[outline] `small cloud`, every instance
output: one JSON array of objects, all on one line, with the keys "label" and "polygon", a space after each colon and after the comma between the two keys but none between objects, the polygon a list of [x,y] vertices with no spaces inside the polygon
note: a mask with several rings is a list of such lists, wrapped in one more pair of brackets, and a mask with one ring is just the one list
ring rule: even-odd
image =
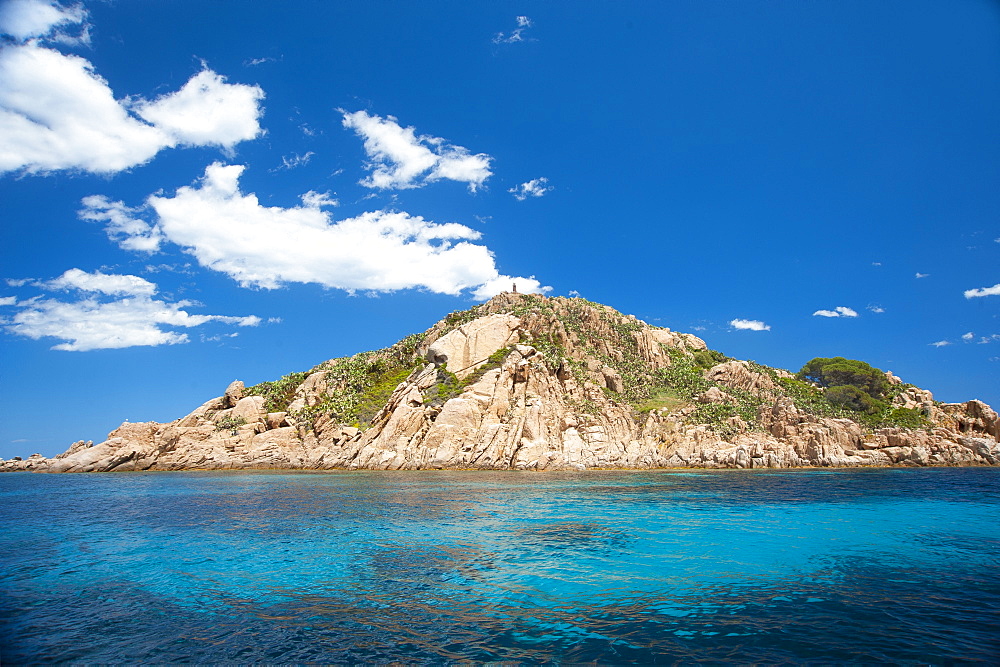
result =
[{"label": "small cloud", "polygon": [[877,267],[881,267],[883,263],[879,262],[872,262],[872,266]]},{"label": "small cloud", "polygon": [[928,344],[935,347],[941,347],[951,345],[952,343],[946,340],[941,340]]},{"label": "small cloud", "polygon": [[849,307],[839,306],[832,310],[819,310],[813,313],[813,316],[819,316],[832,318],[845,317],[853,318],[858,316],[858,313]]},{"label": "small cloud", "polygon": [[300,196],[305,207],[310,208],[319,208],[323,206],[339,206],[339,200],[332,197],[329,192],[321,193],[311,190]]},{"label": "small cloud", "polygon": [[729,322],[730,326],[736,329],[742,330],[763,331],[767,331],[771,329],[771,327],[763,322],[758,320],[734,319]]},{"label": "small cloud", "polygon": [[548,180],[546,177],[539,177],[509,189],[508,192],[512,193],[518,201],[524,201],[529,197],[541,197],[548,192],[555,188],[547,186]]},{"label": "small cloud", "polygon": [[277,324],[282,322],[282,318],[278,317],[269,317],[266,321],[267,324]]},{"label": "small cloud", "polygon": [[502,32],[496,34],[492,40],[494,44],[508,44],[529,41],[524,35],[524,31],[533,25],[531,20],[526,16],[517,16],[516,21],[517,27],[508,35]]},{"label": "small cloud", "polygon": [[234,332],[226,334],[219,334],[211,336],[206,336],[203,334],[200,335],[201,342],[219,342],[228,339],[235,338],[239,336],[239,332]]},{"label": "small cloud", "polygon": [[290,156],[283,156],[281,165],[271,171],[288,170],[307,165],[315,153],[311,151],[309,151],[303,155],[295,153]]},{"label": "small cloud", "polygon": [[16,297],[0,297],[0,306],[11,306],[16,305],[17,301]]},{"label": "small cloud", "polygon": [[32,282],[31,279],[11,279],[9,278],[5,281],[8,286],[15,287],[20,287]]},{"label": "small cloud", "polygon": [[978,288],[967,290],[963,293],[966,299],[972,298],[990,296],[1000,296],[1000,283],[999,283],[991,287]]},{"label": "small cloud", "polygon": [[499,276],[480,285],[473,293],[473,299],[485,301],[503,292],[512,291],[528,294],[545,294],[553,289],[549,286],[544,286],[532,276],[526,278],[522,277],[513,277],[504,275]]},{"label": "small cloud", "polygon": [[993,335],[981,337],[977,344],[986,344],[998,341],[1000,341],[1000,334],[993,334]]},{"label": "small cloud", "polygon": [[915,274],[915,278],[920,279],[924,278],[929,276],[931,274],[927,274],[918,272]]},{"label": "small cloud", "polygon": [[492,220],[492,216],[484,216],[474,215],[474,217],[478,222],[482,224],[486,224],[490,222]]},{"label": "small cloud", "polygon": [[318,132],[306,124],[301,124],[299,127],[303,134],[310,137],[316,136]]},{"label": "small cloud", "polygon": [[279,59],[271,57],[262,57],[260,58],[256,58],[245,60],[242,64],[247,67],[252,67],[271,62],[278,62]]},{"label": "small cloud", "polygon": [[867,306],[867,310],[873,313],[878,314],[884,313],[885,309],[881,306],[876,304],[872,304]]},{"label": "small cloud", "polygon": [[370,161],[366,166],[372,175],[358,182],[365,187],[381,189],[401,189],[418,188],[438,180],[445,179],[467,183],[470,191],[475,192],[492,174],[490,167],[493,158],[485,153],[473,154],[463,147],[450,144],[441,138],[427,135],[416,135],[413,127],[402,127],[394,116],[372,116],[362,110],[352,113],[340,110],[343,115],[343,126],[354,131],[364,142],[364,149]]},{"label": "small cloud", "polygon": [[578,298],[582,295],[579,294],[581,293],[576,290],[570,290],[567,295],[573,298]]},{"label": "small cloud", "polygon": [[965,341],[971,341],[975,338],[973,332],[968,332],[962,335],[962,339]]}]

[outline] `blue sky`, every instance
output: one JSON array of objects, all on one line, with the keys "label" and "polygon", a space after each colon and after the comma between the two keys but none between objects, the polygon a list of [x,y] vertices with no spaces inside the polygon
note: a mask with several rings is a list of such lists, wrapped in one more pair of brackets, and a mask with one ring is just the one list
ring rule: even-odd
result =
[{"label": "blue sky", "polygon": [[796,370],[816,355],[860,358],[935,392],[940,401],[1000,400],[1000,8],[995,2],[535,2],[95,2],[75,4],[6,0],[0,12],[0,212],[2,216],[0,456],[57,453],[79,438],[99,441],[122,421],[170,421],[220,393],[233,378],[254,384],[331,358],[388,345],[517,281],[521,290],[582,296],[671,329],[695,333],[726,354]]}]

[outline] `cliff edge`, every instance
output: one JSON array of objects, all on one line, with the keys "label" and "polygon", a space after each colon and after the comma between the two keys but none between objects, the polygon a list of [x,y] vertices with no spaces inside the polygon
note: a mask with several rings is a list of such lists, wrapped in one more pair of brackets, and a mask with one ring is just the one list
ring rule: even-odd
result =
[{"label": "cliff edge", "polygon": [[942,405],[927,391],[907,384],[887,372],[885,404],[877,411],[858,412],[831,404],[824,388],[784,371],[726,357],[694,336],[656,327],[602,305],[579,299],[505,293],[469,310],[453,313],[422,334],[413,335],[388,348],[324,362],[311,369],[247,388],[238,381],[184,417],[168,423],[124,423],[99,444],[79,441],[57,457],[0,461],[0,470],[55,472],[276,468],[299,469],[548,469],[707,467],[717,468],[1000,465],[1000,416],[982,401]]}]

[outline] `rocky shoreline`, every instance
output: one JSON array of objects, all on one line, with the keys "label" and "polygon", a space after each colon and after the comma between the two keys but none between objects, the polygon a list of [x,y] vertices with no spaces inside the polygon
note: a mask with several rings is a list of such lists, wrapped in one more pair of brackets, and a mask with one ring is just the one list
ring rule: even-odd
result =
[{"label": "rocky shoreline", "polygon": [[[255,469],[372,469],[581,470],[585,469],[878,467],[897,466],[1000,466],[1000,416],[979,400],[953,404],[938,404],[927,390],[907,386],[889,373],[894,389],[893,405],[920,415],[921,427],[873,426],[851,418],[816,415],[788,392],[790,373],[732,359],[699,371],[699,394],[664,399],[662,405],[639,410],[635,395],[656,393],[640,384],[640,378],[669,377],[707,346],[697,337],[651,326],[604,306],[580,300],[503,294],[459,317],[446,318],[420,336],[384,350],[325,363],[286,382],[248,388],[238,381],[187,415],[168,423],[124,423],[99,444],[80,441],[56,457],[0,461],[1,471],[72,472]],[[699,415],[731,415],[699,424]]]}]

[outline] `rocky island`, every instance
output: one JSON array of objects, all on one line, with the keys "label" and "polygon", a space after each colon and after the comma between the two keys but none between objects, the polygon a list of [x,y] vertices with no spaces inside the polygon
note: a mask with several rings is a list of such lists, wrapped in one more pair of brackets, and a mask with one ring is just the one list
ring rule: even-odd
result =
[{"label": "rocky island", "polygon": [[442,469],[741,468],[1000,465],[1000,417],[983,402],[939,403],[929,393],[866,364],[838,358],[814,360],[797,374],[727,357],[693,335],[669,331],[584,299],[505,293],[469,310],[453,313],[422,334],[413,335],[388,348],[323,362],[311,369],[249,387],[236,380],[223,393],[170,423],[124,423],[99,444],[80,441],[52,459],[40,455],[0,462],[2,471],[77,472],[218,469]]}]

